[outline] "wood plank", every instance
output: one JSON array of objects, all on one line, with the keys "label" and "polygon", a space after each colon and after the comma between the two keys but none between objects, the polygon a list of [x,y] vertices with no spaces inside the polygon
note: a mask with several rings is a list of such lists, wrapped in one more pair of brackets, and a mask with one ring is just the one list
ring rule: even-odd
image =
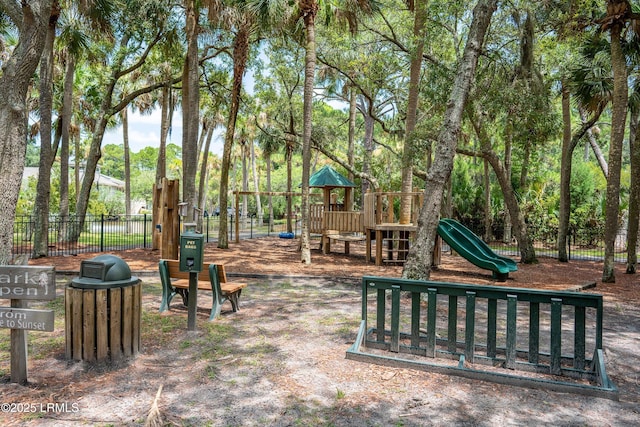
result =
[{"label": "wood plank", "polygon": [[550,357],[550,366],[551,374],[556,375],[561,375],[561,350],[562,342],[561,344],[562,328],[562,299],[556,298],[551,298],[551,334]]},{"label": "wood plank", "polygon": [[433,288],[428,288],[428,294],[427,301],[428,305],[427,312],[427,342],[426,357],[435,357],[436,353],[436,319],[437,289]]},{"label": "wood plank", "polygon": [[139,284],[133,286],[133,308],[132,319],[133,323],[132,346],[132,350],[133,354],[137,354],[139,352],[141,343],[141,307],[142,305],[141,300],[142,288],[141,283],[137,283]]},{"label": "wood plank", "polygon": [[421,296],[419,292],[411,292],[411,346],[417,349],[420,345],[420,310]]},{"label": "wood plank", "polygon": [[110,288],[108,294],[110,306],[109,314],[110,322],[109,328],[110,334],[110,342],[111,360],[114,361],[120,360],[122,357],[121,326],[121,288]]},{"label": "wood plank", "polygon": [[531,302],[529,305],[530,314],[529,315],[529,347],[528,362],[534,364],[538,364],[539,360],[539,346],[540,324],[540,313],[539,309],[540,305],[538,302]]},{"label": "wood plank", "polygon": [[82,314],[83,316],[82,305],[83,301],[82,294],[82,289],[71,289],[72,297],[72,305],[73,315],[72,313],[73,322],[71,327],[72,331],[72,351],[74,360],[82,360],[82,337],[83,323]]},{"label": "wood plank", "polygon": [[91,362],[95,360],[95,290],[82,290],[82,321],[83,360]]},{"label": "wood plank", "polygon": [[506,358],[505,367],[509,369],[515,369],[516,359],[516,341],[517,333],[516,335],[517,319],[517,296],[509,294],[507,296],[507,317],[506,340]]},{"label": "wood plank", "polygon": [[475,301],[476,292],[466,291],[466,304],[465,327],[465,358],[470,363],[474,363],[475,343],[475,317],[476,299]]},{"label": "wood plank", "polygon": [[122,288],[122,340],[123,354],[128,357],[132,355],[132,331],[133,323],[132,319],[133,307],[133,291],[131,285],[126,287]]},{"label": "wood plank", "polygon": [[495,358],[497,354],[497,299],[490,298],[487,303],[488,305],[487,336],[487,357]]},{"label": "wood plank", "polygon": [[448,342],[448,351],[452,353],[457,352],[457,315],[458,297],[454,295],[449,295],[448,300],[448,332],[447,336]]},{"label": "wood plank", "polygon": [[96,311],[96,356],[99,361],[108,359],[108,322],[107,289],[98,289],[95,291]]},{"label": "wood plank", "polygon": [[65,355],[66,359],[70,359],[73,357],[72,350],[72,329],[73,325],[72,320],[72,288],[68,287],[65,290]]},{"label": "wood plank", "polygon": [[400,326],[399,322],[400,316],[400,286],[391,285],[392,290],[391,293],[392,298],[391,317],[391,346],[390,351],[397,353],[399,352],[400,336]]}]

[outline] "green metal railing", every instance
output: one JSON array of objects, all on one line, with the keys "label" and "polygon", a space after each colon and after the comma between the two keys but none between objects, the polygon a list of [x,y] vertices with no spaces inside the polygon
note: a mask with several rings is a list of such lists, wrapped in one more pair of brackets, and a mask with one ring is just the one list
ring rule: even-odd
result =
[{"label": "green metal railing", "polygon": [[[347,353],[348,358],[376,363],[437,371],[509,384],[548,388],[562,391],[603,396],[617,400],[617,388],[609,380],[605,371],[602,348],[603,299],[601,295],[573,292],[550,291],[531,289],[472,285],[375,277],[364,277],[362,281],[362,320],[357,340]],[[538,375],[523,376],[516,371],[532,372]],[[479,366],[490,366],[486,370]]]}]

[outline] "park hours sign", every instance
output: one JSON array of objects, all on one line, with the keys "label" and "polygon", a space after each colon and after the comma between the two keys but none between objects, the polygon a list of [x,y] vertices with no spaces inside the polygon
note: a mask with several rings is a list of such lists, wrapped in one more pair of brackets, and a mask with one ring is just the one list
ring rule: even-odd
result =
[{"label": "park hours sign", "polygon": [[53,267],[25,266],[9,265],[11,266],[0,266],[0,299],[39,300],[51,300],[55,299],[55,275]]},{"label": "park hours sign", "polygon": [[0,306],[0,328],[7,328],[11,330],[11,382],[25,384],[27,380],[27,330],[54,331],[54,310],[43,310],[29,309],[26,300],[52,300],[56,298],[55,279],[55,272],[53,267],[13,265],[0,266],[0,299],[10,300],[10,306]]}]

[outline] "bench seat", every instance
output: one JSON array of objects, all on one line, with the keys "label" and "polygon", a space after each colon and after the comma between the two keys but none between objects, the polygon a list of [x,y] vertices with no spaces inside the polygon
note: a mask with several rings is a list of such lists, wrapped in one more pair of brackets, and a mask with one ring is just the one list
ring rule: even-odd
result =
[{"label": "bench seat", "polygon": [[[224,266],[220,264],[213,264],[205,263],[198,274],[197,289],[211,291],[213,299],[210,320],[214,320],[221,312],[221,307],[224,302],[228,301],[231,303],[233,312],[239,311],[239,299],[242,289],[246,287],[247,283],[242,283],[228,282]],[[179,271],[179,260],[160,260],[159,265],[159,269],[163,292],[160,307],[160,312],[167,311],[174,296],[179,294],[182,297],[183,305],[188,306],[189,282],[190,272]]]}]

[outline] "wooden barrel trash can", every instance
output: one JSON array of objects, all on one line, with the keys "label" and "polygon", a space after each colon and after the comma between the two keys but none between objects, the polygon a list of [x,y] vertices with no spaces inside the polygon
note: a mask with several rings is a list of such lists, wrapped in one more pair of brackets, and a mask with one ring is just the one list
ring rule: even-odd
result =
[{"label": "wooden barrel trash can", "polygon": [[82,360],[89,362],[100,361],[115,361],[136,355],[140,348],[141,300],[141,283],[138,277],[131,275],[131,270],[125,261],[114,255],[101,255],[92,259],[81,262],[79,277],[73,279],[65,291],[65,321],[66,355],[67,359]]}]

